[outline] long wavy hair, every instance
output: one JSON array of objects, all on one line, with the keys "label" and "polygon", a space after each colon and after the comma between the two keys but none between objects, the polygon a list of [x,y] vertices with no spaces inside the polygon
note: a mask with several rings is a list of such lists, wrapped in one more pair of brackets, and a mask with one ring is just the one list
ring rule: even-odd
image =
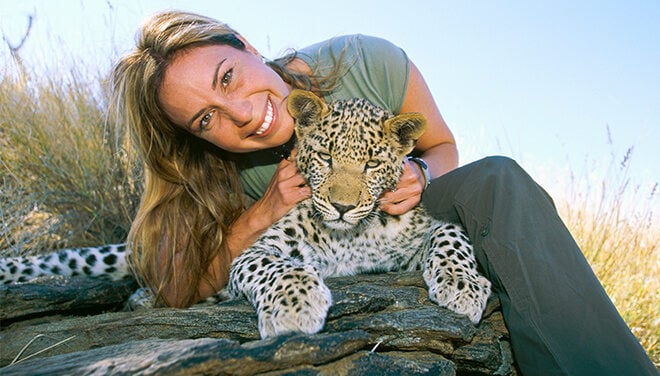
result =
[{"label": "long wavy hair", "polygon": [[[230,155],[211,144],[192,135],[174,124],[165,114],[159,102],[159,92],[166,69],[178,53],[186,49],[204,45],[221,44],[243,50],[247,47],[238,37],[238,33],[227,25],[214,19],[191,13],[176,11],[169,11],[152,15],[138,32],[136,47],[116,63],[111,78],[111,109],[119,125],[128,127],[132,146],[144,164],[144,193],[128,236],[128,244],[132,252],[131,264],[140,282],[155,292],[158,303],[188,306],[196,302],[199,283],[204,279],[210,283],[217,279],[207,274],[211,260],[219,254],[223,270],[217,272],[227,274],[231,259],[224,243],[224,235],[233,221],[241,214],[245,207],[237,169]],[[314,89],[321,94],[330,91],[337,81],[339,70],[323,78],[306,75],[287,69],[287,65],[296,57],[294,52],[282,58],[268,63],[293,88]],[[174,291],[176,295],[173,301],[165,302],[163,291]]]}]

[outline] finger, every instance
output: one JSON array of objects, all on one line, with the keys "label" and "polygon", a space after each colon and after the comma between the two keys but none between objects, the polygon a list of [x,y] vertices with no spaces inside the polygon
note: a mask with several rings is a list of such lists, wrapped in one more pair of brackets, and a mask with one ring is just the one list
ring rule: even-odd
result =
[{"label": "finger", "polygon": [[419,183],[421,178],[423,181],[423,177],[419,175],[418,169],[412,164],[414,162],[406,161],[404,165],[404,170],[400,179],[401,180],[406,182],[410,184]]},{"label": "finger", "polygon": [[400,213],[398,209],[398,205],[397,203],[389,202],[382,202],[380,205],[380,209],[384,212],[391,215],[398,215],[404,213],[402,212]]},{"label": "finger", "polygon": [[411,199],[415,199],[420,196],[422,192],[419,186],[416,181],[411,182],[407,182],[401,181],[394,190],[389,190],[384,192],[381,196],[381,201],[396,203]]},{"label": "finger", "polygon": [[297,147],[294,146],[290,152],[289,157],[286,159],[290,161],[295,161],[295,157],[297,153]]},{"label": "finger", "polygon": [[304,177],[300,174],[298,173],[288,177],[285,181],[286,185],[290,187],[298,187],[306,185],[306,181]]},{"label": "finger", "polygon": [[298,186],[288,188],[281,191],[282,201],[288,204],[294,204],[299,202],[312,196],[312,192],[310,186],[300,185],[296,185]]},{"label": "finger", "polygon": [[381,210],[389,214],[394,215],[400,215],[405,213],[415,207],[421,200],[418,198],[411,197],[411,198],[398,202],[385,202],[381,204]]},{"label": "finger", "polygon": [[306,199],[312,196],[312,192],[311,187],[305,185],[299,187],[298,192],[301,199],[301,200]]},{"label": "finger", "polygon": [[393,190],[390,190],[386,191],[381,195],[380,200],[381,204],[395,202],[397,197],[396,190],[392,191]]},{"label": "finger", "polygon": [[294,162],[286,160],[282,160],[278,165],[276,171],[277,179],[281,181],[286,180],[294,176],[299,174]]}]

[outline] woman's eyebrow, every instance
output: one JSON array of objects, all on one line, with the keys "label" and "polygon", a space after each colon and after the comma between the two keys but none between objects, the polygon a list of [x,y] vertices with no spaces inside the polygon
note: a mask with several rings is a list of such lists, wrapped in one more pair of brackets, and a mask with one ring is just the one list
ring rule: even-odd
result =
[{"label": "woman's eyebrow", "polygon": [[193,131],[193,124],[197,118],[201,116],[206,110],[206,108],[203,108],[193,115],[187,123],[186,125],[188,130],[191,131]]},{"label": "woman's eyebrow", "polygon": [[215,68],[212,83],[212,89],[215,90],[216,90],[217,85],[218,81],[218,77],[220,69],[223,64],[227,59],[225,58],[220,61]]}]

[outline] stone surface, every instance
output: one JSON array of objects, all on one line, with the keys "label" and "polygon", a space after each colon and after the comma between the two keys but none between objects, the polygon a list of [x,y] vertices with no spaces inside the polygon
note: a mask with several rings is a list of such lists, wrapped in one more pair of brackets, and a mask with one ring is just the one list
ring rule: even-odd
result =
[{"label": "stone surface", "polygon": [[[425,286],[420,272],[367,275],[327,280],[335,301],[330,311],[324,332],[313,335],[290,335],[264,340],[259,339],[256,316],[251,306],[243,299],[225,301],[215,305],[202,304],[186,309],[165,308],[136,311],[101,312],[97,310],[37,309],[26,315],[11,315],[12,307],[5,307],[0,340],[0,374],[186,374],[345,375],[394,375],[515,374],[507,333],[497,301],[491,300],[481,323],[476,327],[468,319],[437,306],[428,300]],[[20,299],[12,295],[35,296],[42,287],[25,284],[19,289],[3,288],[0,293],[3,298]],[[71,285],[80,292],[85,281],[71,281]],[[85,303],[87,294],[81,293],[80,304],[94,306],[93,302]],[[20,354],[18,363],[9,365]],[[120,288],[110,283],[109,289]]]},{"label": "stone surface", "polygon": [[45,277],[38,283],[30,283],[11,285],[0,285],[0,322],[4,323],[34,317],[50,315],[54,312],[69,312],[73,311],[96,312],[121,308],[127,299],[138,286],[134,280],[112,281],[105,279],[75,278],[69,279],[54,277]]}]

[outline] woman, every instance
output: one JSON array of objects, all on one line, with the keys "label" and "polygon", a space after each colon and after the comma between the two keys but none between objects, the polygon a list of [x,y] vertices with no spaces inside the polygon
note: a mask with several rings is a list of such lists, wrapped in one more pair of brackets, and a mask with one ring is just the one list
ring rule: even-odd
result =
[{"label": "woman", "polygon": [[[287,95],[293,88],[311,89],[326,100],[361,96],[396,113],[417,111],[426,115],[430,128],[419,140],[416,152],[426,161],[428,172],[420,164],[408,162],[397,188],[381,197],[381,209],[392,214],[403,213],[422,201],[433,215],[464,224],[473,242],[479,263],[501,299],[517,363],[524,374],[653,374],[654,368],[645,353],[622,320],[555,211],[551,199],[512,160],[491,157],[459,169],[456,145],[421,75],[402,50],[381,39],[359,36],[339,38],[313,46],[268,63],[240,34],[216,20],[189,13],[167,12],[153,16],[143,27],[135,50],[117,62],[113,75],[114,105],[121,122],[128,125],[145,165],[145,192],[129,237],[139,275],[166,305],[184,307],[215,292],[227,283],[229,263],[265,229],[296,204],[311,194],[292,162],[280,155],[289,151],[294,123],[286,108]],[[434,179],[426,190],[426,172]]]}]

